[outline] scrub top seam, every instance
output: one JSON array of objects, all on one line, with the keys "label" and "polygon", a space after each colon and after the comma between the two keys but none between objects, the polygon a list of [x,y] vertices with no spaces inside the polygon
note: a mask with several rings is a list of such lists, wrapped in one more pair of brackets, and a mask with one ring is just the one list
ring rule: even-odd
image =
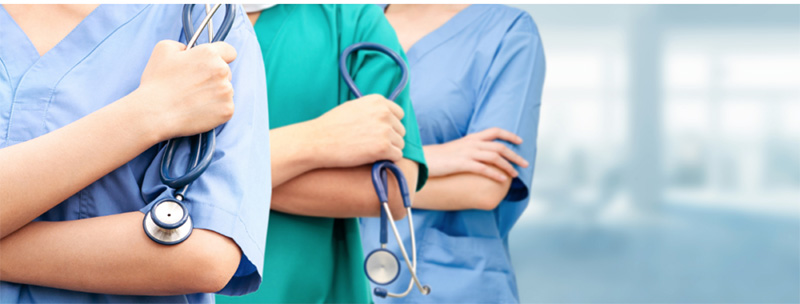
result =
[{"label": "scrub top seam", "polygon": [[[8,143],[8,138],[10,130],[11,115],[13,108],[13,98],[16,94],[16,88],[12,86],[11,85],[12,95],[11,93],[12,99],[10,103],[9,114],[9,119],[7,123],[6,124],[6,130],[4,138],[4,144],[7,145]],[[7,79],[11,80],[10,73],[4,60],[0,56],[0,65],[2,65]]]},{"label": "scrub top seam", "polygon": [[[117,32],[117,31],[125,26],[135,19],[152,4],[147,4],[138,12],[126,21],[110,32],[101,40],[84,56],[65,72],[53,86],[51,89],[50,96],[44,110],[43,128],[48,132],[50,132],[47,127],[47,116],[49,112],[49,108],[53,101],[57,87],[59,86],[61,81],[74,70],[75,66],[76,67],[84,61],[90,56],[107,40]],[[109,103],[110,104],[117,101],[116,100]]]},{"label": "scrub top seam", "polygon": [[[531,73],[536,73],[536,68],[535,64],[540,60],[538,60],[540,53],[540,47],[541,41],[538,35],[531,35],[537,38],[535,40],[536,44],[529,46],[534,48],[533,54],[533,61],[534,65]],[[522,121],[522,117],[516,121],[515,126],[515,130],[519,130],[520,125]],[[530,90],[534,87],[530,86],[526,86],[526,97]],[[520,109],[524,109],[525,101],[520,104]],[[539,106],[541,106],[541,100],[539,97]],[[523,111],[518,112],[523,114]],[[527,184],[526,187],[530,188]],[[529,193],[528,197],[531,194]]]},{"label": "scrub top seam", "polygon": [[248,230],[247,227],[246,223],[244,222],[239,214],[231,212],[211,203],[201,202],[193,202],[190,204],[194,204],[207,206],[213,208],[214,210],[218,210],[228,214],[233,217],[235,217],[238,221],[240,223],[243,225],[245,234],[246,234],[251,241],[256,242],[256,240]]}]

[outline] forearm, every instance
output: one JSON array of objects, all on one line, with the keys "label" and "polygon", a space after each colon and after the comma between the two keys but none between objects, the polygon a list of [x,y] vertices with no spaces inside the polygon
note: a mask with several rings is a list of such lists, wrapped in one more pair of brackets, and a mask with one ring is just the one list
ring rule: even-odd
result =
[{"label": "forearm", "polygon": [[[447,211],[471,209],[492,210],[499,204],[506,195],[510,187],[512,179],[510,177],[504,182],[500,182],[481,175],[470,173],[460,173],[445,176],[433,177],[429,178],[424,188],[418,192],[414,200],[413,207],[418,209],[441,210]],[[500,171],[493,167],[494,170]]]},{"label": "forearm", "polygon": [[[351,168],[319,169],[308,172],[293,179],[274,189],[272,198],[271,209],[292,214],[309,216],[343,218],[364,217],[375,217],[380,215],[380,205],[371,180],[371,164]],[[418,177],[418,163],[407,159],[402,159],[396,163],[406,177],[412,202],[413,201]],[[389,202],[391,211],[396,219],[404,217],[405,213],[396,179],[389,173]]]},{"label": "forearm", "polygon": [[305,140],[298,140],[297,134],[305,134],[305,128],[308,123],[298,123],[270,130],[271,156],[272,187],[275,188],[300,175],[318,167],[319,165],[314,156],[320,155],[319,151],[315,151],[316,147],[313,143],[310,143]]},{"label": "forearm", "polygon": [[132,159],[159,141],[158,126],[148,122],[156,115],[144,107],[136,106],[141,97],[135,92],[126,97],[57,130],[34,139],[0,150],[0,220],[0,237],[4,237],[21,227],[86,186]]},{"label": "forearm", "polygon": [[148,239],[142,230],[142,212],[132,212],[81,220],[58,222],[33,222],[0,241],[2,260],[0,264],[0,275],[4,281],[95,293],[149,295],[173,295],[203,292],[215,292],[223,288],[237,268],[241,254],[234,241],[211,231],[198,229],[183,243],[173,246],[160,245]]}]

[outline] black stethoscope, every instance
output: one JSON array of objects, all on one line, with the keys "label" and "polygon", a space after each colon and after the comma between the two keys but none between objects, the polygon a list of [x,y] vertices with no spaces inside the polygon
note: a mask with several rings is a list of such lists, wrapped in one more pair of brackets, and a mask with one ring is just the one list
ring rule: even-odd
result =
[{"label": "black stethoscope", "polygon": [[[143,222],[143,228],[148,237],[159,244],[170,245],[181,243],[191,235],[193,228],[193,223],[184,202],[189,185],[195,180],[207,169],[211,162],[215,151],[215,130],[213,129],[207,132],[188,137],[174,138],[168,141],[165,152],[161,160],[160,176],[162,183],[175,190],[172,197],[165,198],[155,203],[145,215]],[[222,4],[217,4],[210,8],[206,4],[206,17],[202,22],[199,30],[195,32],[192,23],[191,14],[194,4],[185,4],[183,8],[182,19],[184,36],[187,41],[187,49],[193,48],[203,29],[207,29],[209,36],[209,41],[214,42],[225,40],[233,24],[235,16],[235,6],[231,4],[226,4],[225,15],[219,31],[215,36],[212,31],[211,19]],[[170,169],[175,157],[175,152],[180,143],[186,139],[190,139],[190,156],[187,171],[184,175],[177,177],[170,176]]]},{"label": "black stethoscope", "polygon": [[[406,180],[401,170],[392,161],[377,161],[372,167],[371,175],[374,188],[381,204],[380,227],[380,248],[374,250],[367,255],[364,265],[365,272],[369,280],[379,285],[388,285],[396,280],[400,272],[400,262],[396,255],[386,248],[388,239],[387,222],[390,224],[402,255],[411,275],[408,288],[402,293],[391,293],[380,287],[374,288],[374,294],[380,298],[391,297],[400,298],[408,295],[415,284],[423,295],[428,295],[432,289],[427,285],[422,285],[417,276],[416,266],[417,262],[415,237],[409,192]],[[355,84],[346,65],[347,59],[351,53],[363,49],[377,51],[391,57],[401,69],[402,79],[387,99],[394,101],[406,86],[408,79],[408,70],[402,58],[394,51],[380,44],[363,42],[351,45],[344,50],[339,59],[339,67],[342,78],[357,99],[363,96]],[[411,240],[412,257],[410,259],[402,241],[388,205],[388,172],[392,173],[397,180],[407,215]]]}]

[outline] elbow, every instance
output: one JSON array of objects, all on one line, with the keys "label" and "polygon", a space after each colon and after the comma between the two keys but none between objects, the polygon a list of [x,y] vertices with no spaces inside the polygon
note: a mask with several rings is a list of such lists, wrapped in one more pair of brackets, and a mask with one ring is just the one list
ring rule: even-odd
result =
[{"label": "elbow", "polygon": [[471,196],[473,200],[472,205],[475,209],[487,211],[494,210],[500,203],[504,198],[507,192],[508,191],[500,191],[504,188],[496,189],[485,189],[476,194],[478,195]]},{"label": "elbow", "polygon": [[[216,293],[223,289],[231,279],[237,270],[241,257],[241,251],[234,241],[228,238],[213,232],[207,231],[202,231],[208,234],[214,234],[209,235],[210,239],[204,240],[199,240],[200,248],[193,248],[195,265],[188,270],[189,276],[184,277],[190,280],[191,289],[198,293]],[[194,234],[198,234],[199,229],[195,229]]]}]

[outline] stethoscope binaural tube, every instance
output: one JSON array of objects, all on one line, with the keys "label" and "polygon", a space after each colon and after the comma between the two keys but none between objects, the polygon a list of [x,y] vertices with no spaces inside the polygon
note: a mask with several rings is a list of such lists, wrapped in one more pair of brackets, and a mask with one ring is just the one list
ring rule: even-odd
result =
[{"label": "stethoscope binaural tube", "polygon": [[[168,245],[179,244],[188,238],[194,229],[190,214],[184,202],[189,185],[201,175],[209,166],[213,159],[216,141],[215,130],[213,129],[207,132],[189,137],[174,138],[169,140],[161,160],[160,179],[166,185],[175,190],[173,197],[163,199],[155,203],[145,215],[143,222],[143,229],[148,237],[159,244]],[[183,32],[189,49],[194,46],[204,27],[208,32],[210,42],[222,41],[226,38],[232,27],[235,17],[235,5],[227,4],[224,18],[218,33],[214,36],[210,21],[222,4],[217,4],[210,8],[206,5],[206,16],[202,21],[198,31],[194,32],[191,15],[194,4],[185,4],[182,13]],[[190,139],[190,158],[188,164],[187,172],[180,176],[174,177],[170,175],[171,166],[176,155],[176,151],[181,142]]]}]

